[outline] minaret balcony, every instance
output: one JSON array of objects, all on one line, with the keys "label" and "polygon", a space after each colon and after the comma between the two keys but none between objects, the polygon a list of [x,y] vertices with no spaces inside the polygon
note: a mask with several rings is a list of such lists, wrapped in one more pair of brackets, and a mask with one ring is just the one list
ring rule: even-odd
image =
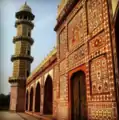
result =
[{"label": "minaret balcony", "polygon": [[8,81],[10,82],[8,83],[16,83],[17,81],[17,83],[21,81],[27,82],[26,81],[27,78],[25,77],[17,77],[11,76],[13,77],[9,77]]},{"label": "minaret balcony", "polygon": [[16,27],[18,26],[16,25],[22,24],[26,24],[30,26],[31,26],[32,30],[34,28],[34,24],[29,20],[22,19],[18,19],[17,21],[16,19],[15,26]]},{"label": "minaret balcony", "polygon": [[16,55],[12,55],[11,58],[12,63],[14,60],[20,60],[18,59],[22,60],[20,59],[26,60],[32,62],[33,61],[33,57],[28,55],[25,55],[20,54]]},{"label": "minaret balcony", "polygon": [[27,41],[32,45],[34,42],[33,38],[32,38],[28,36],[17,36],[13,37],[13,43],[17,42],[18,41],[24,41],[22,40]]}]

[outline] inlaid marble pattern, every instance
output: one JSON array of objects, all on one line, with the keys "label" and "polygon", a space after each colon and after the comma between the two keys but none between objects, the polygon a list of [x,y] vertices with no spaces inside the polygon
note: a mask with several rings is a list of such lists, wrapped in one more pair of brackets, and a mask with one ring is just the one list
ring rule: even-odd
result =
[{"label": "inlaid marble pattern", "polygon": [[101,25],[103,21],[103,9],[102,0],[88,0],[87,4],[87,8],[88,20],[88,30],[90,34],[94,29],[96,29],[98,27],[100,26],[98,25]]},{"label": "inlaid marble pattern", "polygon": [[89,41],[89,51],[90,53],[95,52],[101,48],[106,45],[106,37],[103,31],[101,34],[100,32],[100,34]]},{"label": "inlaid marble pattern", "polygon": [[89,116],[89,120],[116,120],[115,111],[116,111],[115,106],[116,104],[111,102],[107,103],[108,102],[101,102],[99,103],[96,102],[88,104],[89,108],[88,111],[89,109],[89,114],[88,112]]},{"label": "inlaid marble pattern", "polygon": [[60,51],[60,59],[63,59],[65,57],[65,53],[66,41],[66,28],[64,28],[61,32],[59,37],[60,49],[59,53]]},{"label": "inlaid marble pattern", "polygon": [[69,56],[68,61],[69,61],[68,65],[69,69],[73,67],[76,63],[80,62],[82,58],[84,58],[87,53],[87,47],[88,46],[84,45],[82,46],[76,51]]},{"label": "inlaid marble pattern", "polygon": [[69,23],[68,26],[68,35],[69,49],[70,50],[79,44],[83,41],[84,33],[84,23],[85,25],[84,20],[83,12],[84,12],[83,8],[78,11],[78,12],[72,19]]},{"label": "inlaid marble pattern", "polygon": [[90,64],[91,68],[90,69],[91,73],[90,74],[92,75],[90,75],[92,90],[92,94],[97,94],[104,93],[109,91],[109,83],[108,74],[107,63],[107,59],[105,55],[103,55],[101,56],[96,58],[91,61],[91,66]]}]

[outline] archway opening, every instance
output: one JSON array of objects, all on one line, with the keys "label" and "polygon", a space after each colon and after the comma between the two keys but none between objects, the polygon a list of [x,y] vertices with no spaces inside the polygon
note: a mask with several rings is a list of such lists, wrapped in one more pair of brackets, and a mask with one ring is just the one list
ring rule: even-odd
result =
[{"label": "archway opening", "polygon": [[117,58],[118,70],[119,68],[119,10],[118,10],[116,19],[115,28],[116,42],[116,46]]},{"label": "archway opening", "polygon": [[36,87],[35,100],[35,112],[40,112],[40,84],[38,83]]},{"label": "archway opening", "polygon": [[[117,53],[116,56],[118,57],[116,58],[117,60],[116,61],[117,61],[117,66],[116,67],[118,69],[117,71],[118,71],[119,74],[119,8],[117,12],[116,21],[115,23],[116,52]],[[117,81],[116,81],[117,84],[116,84],[116,89],[117,91],[116,92],[117,92],[117,109],[118,109],[118,115],[119,115],[119,78],[117,78]],[[118,75],[117,76],[118,77]],[[119,117],[119,116],[118,117]]]},{"label": "archway opening", "polygon": [[78,119],[83,120],[87,120],[87,111],[86,96],[86,84],[85,73],[83,71],[79,71],[75,73],[74,73],[71,78],[71,119],[74,120],[80,120]]},{"label": "archway opening", "polygon": [[33,109],[33,88],[31,88],[30,95],[30,111],[34,110]]},{"label": "archway opening", "polygon": [[52,78],[49,76],[48,76],[45,83],[44,90],[44,105],[43,112],[44,114],[51,115],[52,114],[53,104],[53,91]]},{"label": "archway opening", "polygon": [[26,110],[28,110],[28,91],[27,89],[26,96]]}]

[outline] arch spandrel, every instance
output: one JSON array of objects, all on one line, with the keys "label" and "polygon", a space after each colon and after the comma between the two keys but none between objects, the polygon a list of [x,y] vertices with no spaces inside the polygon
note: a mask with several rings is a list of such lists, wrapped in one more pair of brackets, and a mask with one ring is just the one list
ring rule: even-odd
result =
[{"label": "arch spandrel", "polygon": [[37,81],[36,79],[35,86],[37,86],[38,82],[41,86],[41,79],[40,77]]},{"label": "arch spandrel", "polygon": [[52,69],[44,75],[44,85],[46,81],[46,80],[48,77],[49,75],[53,81],[53,69]]}]

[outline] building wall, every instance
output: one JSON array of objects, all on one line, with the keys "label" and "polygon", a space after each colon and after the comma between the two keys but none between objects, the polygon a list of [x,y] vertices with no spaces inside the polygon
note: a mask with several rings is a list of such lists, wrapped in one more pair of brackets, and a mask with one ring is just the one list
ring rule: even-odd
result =
[{"label": "building wall", "polygon": [[73,8],[69,14],[65,19],[63,23],[61,23],[57,31],[57,35],[58,51],[57,49],[58,56],[59,76],[59,81],[58,83],[60,87],[58,89],[58,101],[57,118],[60,120],[70,120],[71,118],[71,110],[70,85],[70,77],[67,76],[69,76],[78,70],[79,71],[81,70],[85,72],[86,76],[86,88],[87,104],[88,118],[89,120],[102,119],[106,120],[110,119],[113,120],[117,118],[117,110],[114,80],[114,76],[112,56],[112,47],[110,31],[110,23],[108,13],[108,4],[106,0],[81,0],[83,1],[79,1],[77,5]]},{"label": "building wall", "polygon": [[[85,82],[86,80],[86,88],[87,108],[87,112],[88,120],[100,120],[98,119],[107,120],[117,120],[117,104],[115,90],[114,68],[113,61],[112,40],[110,24],[111,25],[110,17],[108,9],[108,0],[80,0],[71,11],[62,23],[60,23],[59,27],[56,32],[57,32],[57,61],[50,65],[43,71],[29,82],[27,80],[27,89],[29,93],[32,86],[34,90],[34,94],[35,96],[35,87],[38,81],[40,82],[41,88],[41,103],[40,110],[41,108],[40,114],[43,114],[43,109],[44,95],[45,97],[44,90],[44,84],[48,74],[52,77],[53,85],[53,116],[58,120],[71,120],[71,88],[70,90],[71,82],[71,77],[75,72],[79,71],[83,71],[86,77]],[[33,113],[35,104],[33,101]],[[59,14],[61,15],[65,12],[64,11]],[[33,95],[34,99],[35,101],[35,97]],[[114,31],[112,34],[114,35]]]}]

